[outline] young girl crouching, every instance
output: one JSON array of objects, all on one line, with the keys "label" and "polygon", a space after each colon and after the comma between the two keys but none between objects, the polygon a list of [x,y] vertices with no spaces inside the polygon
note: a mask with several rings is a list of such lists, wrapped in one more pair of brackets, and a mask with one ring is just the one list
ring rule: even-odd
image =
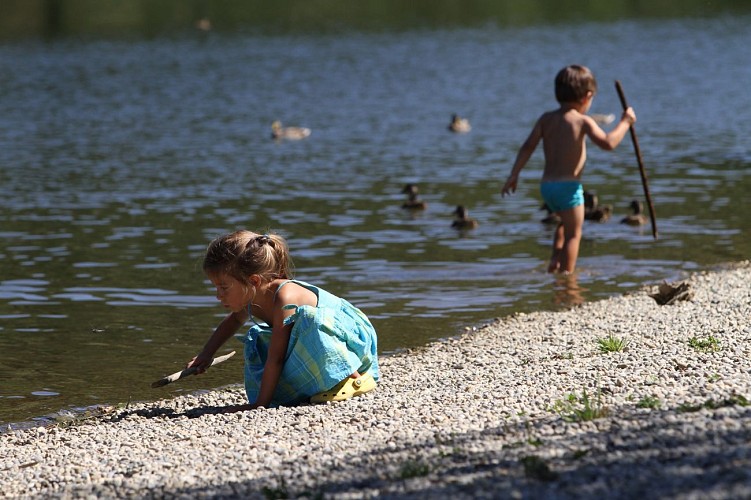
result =
[{"label": "young girl crouching", "polygon": [[200,353],[189,362],[188,367],[196,366],[200,374],[209,367],[216,351],[250,319],[253,323],[245,338],[245,388],[250,404],[233,407],[230,411],[312,402],[338,401],[363,394],[375,388],[380,376],[377,358],[377,335],[368,318],[349,302],[313,285],[292,279],[292,265],[285,239],[276,234],[257,234],[243,229],[217,238],[208,245],[202,268],[216,289],[216,297],[229,312],[212,334]]}]

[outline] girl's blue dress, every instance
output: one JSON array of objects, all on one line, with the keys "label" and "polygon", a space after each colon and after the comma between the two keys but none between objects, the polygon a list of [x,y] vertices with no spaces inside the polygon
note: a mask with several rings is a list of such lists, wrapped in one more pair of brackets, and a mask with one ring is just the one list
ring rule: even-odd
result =
[{"label": "girl's blue dress", "polygon": [[[307,306],[287,305],[283,307],[297,310],[285,320],[285,325],[293,323],[283,369],[270,406],[298,404],[309,400],[311,396],[327,390],[357,371],[361,374],[370,373],[377,382],[380,376],[377,358],[377,336],[374,328],[364,313],[347,301],[315,286],[296,280],[290,280],[280,284],[279,289],[288,283],[293,282],[310,290],[318,296],[317,306]],[[254,403],[258,396],[264,367],[267,359],[272,330],[268,325],[255,323],[242,340],[245,344],[244,352],[245,364],[244,374],[246,391],[249,402]]]}]

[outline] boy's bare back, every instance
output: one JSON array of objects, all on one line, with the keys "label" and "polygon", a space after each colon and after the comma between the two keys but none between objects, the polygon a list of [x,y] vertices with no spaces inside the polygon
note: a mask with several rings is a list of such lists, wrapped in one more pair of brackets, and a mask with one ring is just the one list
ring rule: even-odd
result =
[{"label": "boy's bare back", "polygon": [[[586,149],[585,138],[588,134],[584,131],[590,128],[594,121],[589,117],[580,113],[575,109],[567,109],[562,107],[557,110],[545,113],[538,120],[539,133],[542,140],[545,162],[542,181],[579,180],[586,161]],[[591,124],[586,122],[591,120]]]},{"label": "boy's bare back", "polygon": [[620,130],[610,134],[604,132],[591,116],[581,113],[575,106],[571,107],[563,105],[559,109],[545,113],[539,118],[530,138],[538,134],[543,143],[543,147],[545,162],[542,181],[580,180],[586,161],[586,138],[590,137],[595,144],[605,150],[611,150],[615,148],[622,138],[630,123],[635,122],[635,116],[631,108],[624,113],[622,121],[626,122],[626,126],[615,127]]}]

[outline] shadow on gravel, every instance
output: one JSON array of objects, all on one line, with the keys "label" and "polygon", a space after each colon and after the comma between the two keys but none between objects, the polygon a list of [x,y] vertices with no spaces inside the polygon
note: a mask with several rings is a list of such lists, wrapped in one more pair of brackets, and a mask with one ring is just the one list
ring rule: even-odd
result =
[{"label": "shadow on gravel", "polygon": [[[751,498],[751,427],[739,428],[739,423],[751,419],[751,407],[735,407],[722,411],[710,410],[688,413],[655,410],[645,413],[626,408],[618,412],[618,419],[606,418],[581,424],[565,423],[556,418],[492,428],[477,432],[437,436],[428,442],[394,443],[368,453],[312,462],[297,458],[284,463],[278,474],[242,482],[165,492],[169,496],[234,498],[245,497],[273,498],[370,497],[374,496],[439,498],[458,497],[484,497],[576,498],[587,497],[620,498],[710,497],[715,498]],[[736,429],[726,429],[722,420],[734,420]],[[555,423],[555,434],[542,434],[543,427],[549,429]]]},{"label": "shadow on gravel", "polygon": [[183,412],[176,412],[173,408],[163,407],[156,407],[133,410],[127,410],[119,412],[108,420],[114,422],[118,422],[131,416],[136,416],[144,418],[177,418],[181,417],[196,418],[206,415],[220,414],[225,413],[233,413],[238,405],[228,405],[226,406],[208,406],[197,408],[193,408]]}]

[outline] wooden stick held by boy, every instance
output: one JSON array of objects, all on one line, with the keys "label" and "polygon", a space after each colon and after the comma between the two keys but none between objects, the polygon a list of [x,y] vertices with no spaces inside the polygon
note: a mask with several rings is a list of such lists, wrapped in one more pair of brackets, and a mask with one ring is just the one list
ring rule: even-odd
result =
[{"label": "wooden stick held by boy", "polygon": [[[647,175],[645,170],[637,137],[633,124],[630,128],[630,134],[638,164],[643,188],[649,211],[653,238],[657,239],[656,217],[649,187]],[[616,79],[615,86],[617,91],[624,111],[629,108],[621,83]]]}]

